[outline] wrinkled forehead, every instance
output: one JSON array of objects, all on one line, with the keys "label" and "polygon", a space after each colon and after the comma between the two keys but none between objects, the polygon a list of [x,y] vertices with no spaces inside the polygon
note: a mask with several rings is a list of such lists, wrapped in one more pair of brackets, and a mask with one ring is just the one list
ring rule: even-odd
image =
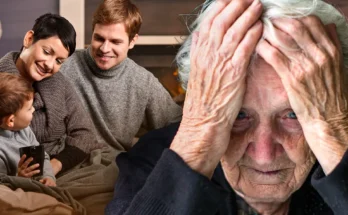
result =
[{"label": "wrinkled forehead", "polygon": [[262,107],[267,108],[277,109],[279,107],[289,106],[288,98],[280,78],[275,70],[261,58],[257,57],[250,65],[247,77],[247,84],[246,91],[243,103],[243,107],[255,109],[262,108]]}]

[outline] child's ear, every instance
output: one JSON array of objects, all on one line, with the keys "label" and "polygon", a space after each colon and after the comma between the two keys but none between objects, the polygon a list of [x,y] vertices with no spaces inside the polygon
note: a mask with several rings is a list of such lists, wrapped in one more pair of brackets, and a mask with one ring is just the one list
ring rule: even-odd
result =
[{"label": "child's ear", "polygon": [[15,127],[14,126],[15,117],[14,114],[11,114],[11,115],[4,117],[3,122],[6,126],[6,127],[11,128]]}]

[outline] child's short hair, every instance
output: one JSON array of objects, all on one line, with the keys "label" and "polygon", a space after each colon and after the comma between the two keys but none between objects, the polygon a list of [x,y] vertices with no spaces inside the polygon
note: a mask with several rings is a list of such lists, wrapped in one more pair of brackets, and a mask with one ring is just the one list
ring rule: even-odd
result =
[{"label": "child's short hair", "polygon": [[14,114],[22,108],[25,102],[33,98],[34,90],[30,82],[29,82],[22,77],[18,75],[5,72],[0,72],[0,124],[4,117]]}]

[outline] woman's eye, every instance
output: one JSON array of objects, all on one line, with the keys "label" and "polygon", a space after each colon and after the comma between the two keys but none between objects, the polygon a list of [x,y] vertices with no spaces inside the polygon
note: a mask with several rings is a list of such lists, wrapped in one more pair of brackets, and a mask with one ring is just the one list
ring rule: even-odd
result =
[{"label": "woman's eye", "polygon": [[247,117],[247,113],[243,112],[245,111],[240,111],[238,114],[236,119],[239,120],[245,119]]},{"label": "woman's eye", "polygon": [[287,112],[287,117],[291,119],[297,119],[297,118],[296,114],[292,111],[288,113]]},{"label": "woman's eye", "polygon": [[63,62],[61,60],[57,59],[56,61],[58,65],[61,65]]},{"label": "woman's eye", "polygon": [[43,50],[44,54],[49,55],[49,51],[48,51],[44,49]]}]

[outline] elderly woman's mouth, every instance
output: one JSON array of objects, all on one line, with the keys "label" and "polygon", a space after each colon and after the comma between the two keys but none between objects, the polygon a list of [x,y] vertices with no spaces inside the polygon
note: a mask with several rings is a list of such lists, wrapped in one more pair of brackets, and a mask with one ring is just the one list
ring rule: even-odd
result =
[{"label": "elderly woman's mouth", "polygon": [[246,178],[250,181],[256,184],[270,185],[279,184],[285,181],[288,177],[290,172],[289,169],[285,168],[280,169],[264,170],[248,167],[250,168],[245,168],[243,172],[244,172]]}]

